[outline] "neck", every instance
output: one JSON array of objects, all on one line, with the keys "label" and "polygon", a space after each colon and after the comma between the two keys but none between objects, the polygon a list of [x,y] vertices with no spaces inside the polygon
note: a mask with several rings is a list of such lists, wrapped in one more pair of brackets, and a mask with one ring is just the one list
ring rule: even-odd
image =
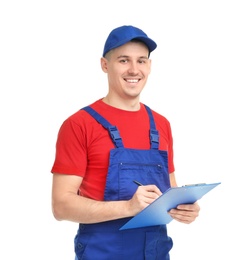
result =
[{"label": "neck", "polygon": [[112,98],[108,95],[102,99],[103,102],[111,106],[122,110],[131,111],[138,111],[140,108],[140,104],[139,99],[131,100],[124,100],[120,99]]}]

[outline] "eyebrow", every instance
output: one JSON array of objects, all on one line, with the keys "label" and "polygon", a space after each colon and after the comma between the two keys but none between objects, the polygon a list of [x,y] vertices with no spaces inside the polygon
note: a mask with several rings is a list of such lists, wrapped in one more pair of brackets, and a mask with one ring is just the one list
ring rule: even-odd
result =
[{"label": "eyebrow", "polygon": [[[130,56],[125,55],[121,55],[117,57],[117,59],[124,58],[129,58]],[[140,59],[150,59],[146,56],[139,56],[141,57],[137,57]]]}]

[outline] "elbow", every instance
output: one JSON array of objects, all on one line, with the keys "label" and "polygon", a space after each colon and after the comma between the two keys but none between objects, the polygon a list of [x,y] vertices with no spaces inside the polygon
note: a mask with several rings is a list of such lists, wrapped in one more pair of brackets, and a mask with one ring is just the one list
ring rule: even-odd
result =
[{"label": "elbow", "polygon": [[52,211],[54,218],[58,221],[60,221],[65,220],[63,206],[62,207],[61,203],[57,203],[53,201],[52,206]]}]

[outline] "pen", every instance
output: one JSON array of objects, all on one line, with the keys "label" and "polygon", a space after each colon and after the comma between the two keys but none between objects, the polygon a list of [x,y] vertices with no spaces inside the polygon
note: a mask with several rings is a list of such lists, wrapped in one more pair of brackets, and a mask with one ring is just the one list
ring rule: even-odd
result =
[{"label": "pen", "polygon": [[132,181],[139,186],[141,186],[143,185],[139,182],[135,180]]}]

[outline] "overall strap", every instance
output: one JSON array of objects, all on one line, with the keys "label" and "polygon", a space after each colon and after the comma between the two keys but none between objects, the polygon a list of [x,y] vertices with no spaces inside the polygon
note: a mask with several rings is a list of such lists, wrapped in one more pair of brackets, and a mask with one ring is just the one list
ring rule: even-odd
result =
[{"label": "overall strap", "polygon": [[158,149],[159,147],[159,134],[157,130],[156,131],[156,127],[152,112],[150,108],[146,105],[144,105],[148,113],[150,122],[150,141],[151,149]]},{"label": "overall strap", "polygon": [[118,130],[116,126],[111,125],[108,121],[99,114],[92,108],[89,106],[87,106],[81,109],[84,110],[87,112],[97,121],[106,129],[107,129],[113,142],[117,148],[123,147],[122,139]]},{"label": "overall strap", "polygon": [[[122,147],[123,147],[123,144],[122,139],[118,130],[117,127],[112,125],[104,118],[92,108],[89,106],[85,106],[87,107],[81,108],[87,112],[106,129],[107,129],[113,142],[117,148]],[[151,149],[156,149],[156,151],[159,147],[159,134],[156,128],[155,122],[150,108],[146,105],[144,105],[147,111],[149,117],[150,123],[150,141]]]}]

